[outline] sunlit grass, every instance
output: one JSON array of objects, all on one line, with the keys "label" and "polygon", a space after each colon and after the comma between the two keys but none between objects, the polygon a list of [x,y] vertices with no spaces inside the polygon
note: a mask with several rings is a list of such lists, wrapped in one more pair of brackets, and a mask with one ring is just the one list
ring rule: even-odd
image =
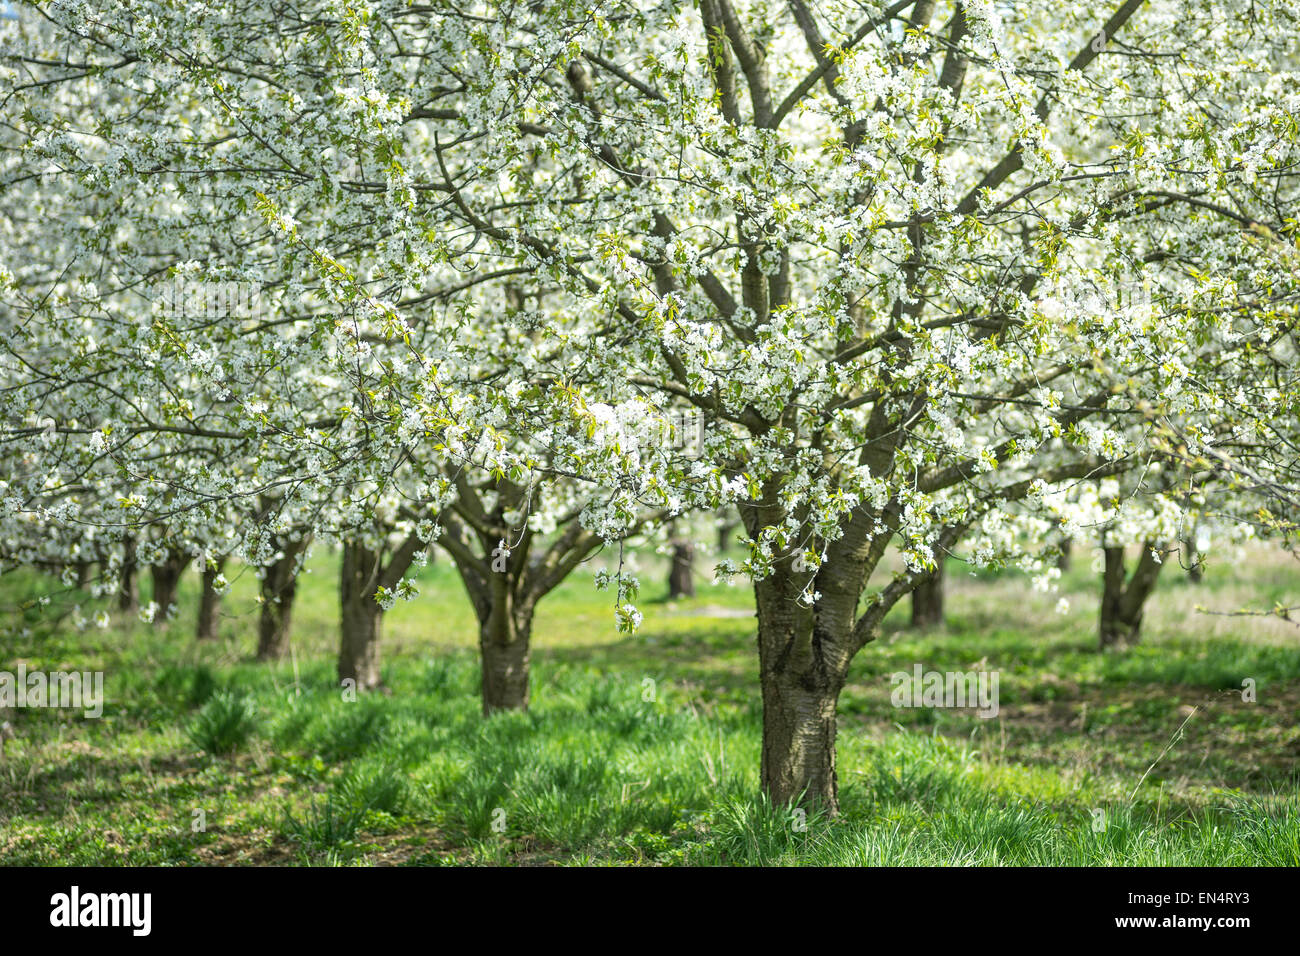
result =
[{"label": "sunlit grass", "polygon": [[[1213,564],[1203,584],[1189,585],[1173,567],[1149,610],[1143,644],[1117,654],[1095,652],[1093,575],[1084,554],[1062,584],[1072,609],[1055,614],[1057,595],[1036,593],[1016,574],[969,576],[952,563],[948,626],[922,636],[905,630],[905,606],[856,661],[842,699],[839,755],[842,813],[835,821],[769,806],[757,793],[760,723],[751,597],[744,588],[710,584],[703,572],[697,599],[669,604],[653,567],[643,577],[644,628],[634,637],[615,632],[612,599],[579,574],[544,602],[537,624],[532,710],[482,719],[477,696],[476,626],[453,569],[443,560],[421,573],[421,596],[386,615],[383,667],[390,694],[345,701],[334,676],[334,560],[318,553],[298,592],[293,658],[272,666],[253,662],[256,581],[245,571],[226,600],[220,641],[200,646],[192,638],[195,579],[184,581],[181,618],[160,630],[133,621],[77,633],[56,616],[73,602],[53,580],[24,572],[0,580],[3,605],[51,592],[49,608],[11,613],[3,668],[105,670],[106,706],[99,721],[60,711],[22,711],[0,775],[0,858],[11,864],[379,863],[1300,865],[1300,813],[1295,766],[1300,752],[1300,654],[1285,622],[1197,613],[1194,603],[1231,611],[1257,593],[1262,607],[1300,592],[1295,562],[1250,551],[1243,560]],[[894,709],[889,675],[917,663],[934,670],[998,669],[1001,714],[985,721],[968,711]],[[1257,702],[1242,701],[1244,678],[1256,681]]]}]

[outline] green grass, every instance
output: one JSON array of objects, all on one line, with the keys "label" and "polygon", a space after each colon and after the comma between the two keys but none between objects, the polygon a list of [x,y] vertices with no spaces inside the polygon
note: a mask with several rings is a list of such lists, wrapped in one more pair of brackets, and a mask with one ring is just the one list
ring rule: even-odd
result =
[{"label": "green grass", "polygon": [[257,726],[256,707],[246,696],[218,691],[207,700],[187,728],[189,739],[200,750],[215,756],[231,756],[247,743]]},{"label": "green grass", "polygon": [[[196,579],[182,582],[182,618],[160,629],[129,621],[78,632],[61,615],[79,600],[88,617],[95,603],[31,572],[0,578],[0,609],[8,608],[0,669],[105,671],[104,717],[46,709],[11,714],[18,734],[0,765],[0,860],[8,864],[370,864],[1299,865],[1300,631],[1283,621],[1197,612],[1196,603],[1222,611],[1297,599],[1297,564],[1271,552],[1212,564],[1199,586],[1171,568],[1149,610],[1142,645],[1102,656],[1094,650],[1095,575],[1083,553],[1061,585],[1073,608],[1064,615],[1016,573],[970,575],[951,565],[947,627],[922,635],[907,630],[905,605],[855,661],[840,707],[839,767],[842,813],[835,821],[768,806],[757,793],[760,723],[751,596],[746,588],[708,584],[702,561],[698,598],[666,603],[656,565],[643,575],[644,628],[634,637],[616,633],[611,597],[577,575],[543,603],[536,628],[531,712],[481,717],[473,617],[452,567],[442,560],[421,573],[421,596],[386,615],[382,666],[391,694],[344,701],[333,672],[335,558],[317,553],[298,591],[293,658],[273,666],[255,663],[255,580],[245,570],[225,603],[221,640],[200,646],[192,638]],[[1001,672],[999,717],[982,721],[972,711],[892,708],[889,675],[917,664],[939,671],[987,666]],[[1257,702],[1241,701],[1241,683],[1256,680]],[[19,608],[41,594],[52,595],[47,607]]]}]

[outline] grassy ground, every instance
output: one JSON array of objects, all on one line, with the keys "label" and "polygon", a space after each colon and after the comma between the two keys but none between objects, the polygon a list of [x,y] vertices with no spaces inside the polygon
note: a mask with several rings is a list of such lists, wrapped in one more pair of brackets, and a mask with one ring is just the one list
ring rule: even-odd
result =
[{"label": "grassy ground", "polygon": [[[245,571],[226,602],[220,641],[200,648],[191,637],[197,581],[186,576],[180,619],[158,630],[134,621],[78,632],[55,619],[69,596],[57,596],[43,612],[11,610],[34,595],[62,590],[54,580],[22,572],[0,579],[0,608],[10,609],[0,640],[0,670],[103,670],[107,703],[102,720],[46,709],[11,713],[17,732],[0,767],[0,861],[9,864],[788,864],[1299,865],[1300,629],[1281,620],[1206,614],[1197,605],[1225,612],[1300,598],[1300,565],[1273,551],[1220,555],[1199,586],[1171,567],[1150,607],[1141,646],[1099,656],[1094,638],[1097,574],[1083,554],[1061,584],[1069,612],[1015,574],[972,576],[956,562],[949,567],[948,625],[925,635],[905,630],[906,606],[888,620],[886,636],[859,655],[840,703],[841,818],[798,821],[756,799],[760,725],[751,595],[744,587],[704,585],[693,601],[664,602],[657,568],[643,576],[644,628],[631,638],[614,631],[612,598],[579,575],[544,602],[536,627],[532,710],[483,720],[478,707],[474,620],[453,569],[443,559],[424,571],[419,600],[396,607],[385,619],[384,672],[392,693],[345,703],[333,677],[335,557],[318,552],[298,592],[293,659],[275,667],[253,663],[255,580]],[[920,663],[929,671],[999,670],[1000,714],[986,721],[969,710],[895,709],[888,675]],[[1257,702],[1241,700],[1243,678],[1256,681]]]}]

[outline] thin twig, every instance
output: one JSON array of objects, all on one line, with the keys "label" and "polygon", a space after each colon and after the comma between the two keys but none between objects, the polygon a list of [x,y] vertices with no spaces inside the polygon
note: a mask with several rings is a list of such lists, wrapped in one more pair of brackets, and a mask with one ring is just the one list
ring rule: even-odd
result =
[{"label": "thin twig", "polygon": [[1129,800],[1131,802],[1142,784],[1151,771],[1169,751],[1181,736],[1182,731],[1186,724],[1199,709],[1199,705],[1195,705],[1191,712],[1176,731],[1169,742],[1161,753],[1156,759],[1147,769],[1139,780],[1133,791],[1130,795]]}]

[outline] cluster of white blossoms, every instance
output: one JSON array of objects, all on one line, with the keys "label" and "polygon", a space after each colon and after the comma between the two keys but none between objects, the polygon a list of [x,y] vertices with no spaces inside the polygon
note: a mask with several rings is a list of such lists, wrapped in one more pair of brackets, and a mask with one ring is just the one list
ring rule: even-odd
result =
[{"label": "cluster of white blossoms", "polygon": [[[553,536],[574,525],[612,542],[660,516],[740,505],[753,551],[737,571],[774,588],[804,554],[792,593],[816,607],[849,598],[885,610],[947,551],[964,546],[974,560],[1042,563],[1020,519],[1134,539],[1182,522],[1179,481],[1117,505],[1063,491],[1163,463],[1278,488],[1295,469],[1276,430],[1295,405],[1294,271],[1278,264],[1293,243],[1299,64],[1288,41],[1297,3],[1155,0],[1100,11],[1092,5],[731,3],[410,5],[394,0],[305,3],[288,12],[250,0],[215,7],[123,0],[110,6],[59,2],[0,26],[5,227],[0,236],[0,407],[15,468],[1,487],[5,561],[53,560],[137,542],[147,563],[174,549],[271,561],[283,535],[434,542],[467,487],[510,499],[509,523]],[[253,315],[177,315],[158,305],[175,283],[237,284],[258,294]],[[698,449],[665,438],[687,414],[705,423]],[[887,546],[903,551],[904,580],[871,574]],[[620,623],[640,620],[630,601],[620,600]]]}]

